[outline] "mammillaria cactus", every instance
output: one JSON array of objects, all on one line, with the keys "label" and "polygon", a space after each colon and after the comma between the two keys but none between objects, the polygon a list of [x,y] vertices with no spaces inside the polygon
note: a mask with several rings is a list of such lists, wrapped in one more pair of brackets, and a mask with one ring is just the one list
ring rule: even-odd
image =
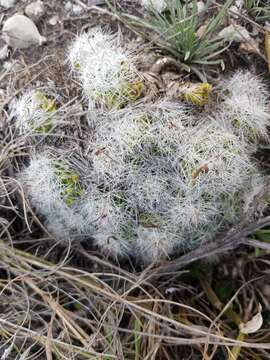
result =
[{"label": "mammillaria cactus", "polygon": [[13,104],[13,113],[16,118],[16,122],[17,126],[21,133],[45,133],[49,131],[53,124],[56,111],[56,99],[52,97],[52,95],[45,90],[42,89],[38,90],[34,90],[27,92],[18,100]]},{"label": "mammillaria cactus", "polygon": [[35,208],[38,213],[44,216],[46,224],[55,236],[65,241],[70,240],[73,234],[78,233],[81,221],[76,213],[76,209],[72,207],[82,194],[82,189],[79,183],[79,179],[78,174],[74,172],[63,162],[44,152],[41,154],[33,155],[28,166],[20,173],[19,178],[25,189],[28,197],[31,203]]},{"label": "mammillaria cactus", "polygon": [[[102,120],[94,123],[94,131],[88,141],[88,148],[92,154],[85,170],[87,183],[80,179],[79,174],[66,164],[45,152],[33,156],[28,167],[21,172],[20,178],[31,203],[46,220],[47,228],[57,237],[73,241],[87,237],[104,253],[116,257],[126,257],[133,253],[138,259],[146,263],[183,251],[188,251],[206,241],[212,240],[220,233],[228,230],[246,216],[253,216],[253,200],[264,186],[264,177],[259,172],[251,156],[254,149],[253,143],[260,137],[265,137],[269,118],[266,107],[267,91],[259,79],[248,73],[236,73],[231,79],[224,82],[218,104],[209,111],[199,115],[180,100],[174,103],[163,99],[151,104],[134,103],[132,98],[126,95],[124,104],[120,98],[130,85],[134,85],[137,76],[129,57],[117,44],[115,36],[94,28],[87,34],[79,35],[69,50],[69,61],[81,81],[83,92],[90,100],[99,103],[92,110],[99,112],[100,106],[104,109]],[[33,117],[31,111],[28,116],[23,113],[23,124],[28,124]],[[192,101],[193,106],[204,104]],[[206,103],[209,93],[203,98]]]},{"label": "mammillaria cactus", "polygon": [[130,101],[135,100],[140,97],[143,88],[143,84],[136,74],[131,55],[126,52],[117,45],[117,36],[106,33],[98,28],[93,28],[90,32],[79,35],[70,47],[68,54],[68,59],[72,69],[77,73],[80,82],[81,82],[84,94],[90,101],[104,107],[109,110],[115,107],[120,108]]},{"label": "mammillaria cactus", "polygon": [[223,92],[221,96],[220,113],[220,117],[226,127],[230,127],[232,131],[236,133],[239,137],[244,139],[245,141],[254,142],[261,138],[267,139],[268,137],[267,128],[269,125],[270,114],[269,116],[269,94],[262,80],[248,72],[239,71],[223,82]]}]

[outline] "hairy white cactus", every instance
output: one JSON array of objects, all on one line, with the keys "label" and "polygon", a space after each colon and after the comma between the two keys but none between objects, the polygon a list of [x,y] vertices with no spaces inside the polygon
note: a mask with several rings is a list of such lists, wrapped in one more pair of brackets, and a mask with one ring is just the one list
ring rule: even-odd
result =
[{"label": "hairy white cactus", "polygon": [[91,145],[93,150],[93,167],[97,176],[106,176],[110,178],[121,180],[125,178],[137,168],[144,160],[146,156],[151,156],[151,153],[161,151],[168,154],[175,151],[175,149],[182,140],[185,133],[185,124],[192,122],[192,117],[187,108],[183,105],[174,103],[164,102],[153,105],[146,105],[142,107],[133,108],[129,108],[117,113],[106,121],[99,124],[96,131],[95,140]]},{"label": "hairy white cactus", "polygon": [[109,255],[113,257],[127,257],[131,252],[131,245],[129,242],[127,231],[131,219],[129,213],[121,206],[116,204],[116,203],[112,198],[112,194],[99,192],[97,190],[93,193],[91,193],[83,203],[80,209],[80,213],[83,219],[82,227],[86,229],[85,233],[91,229],[94,243],[105,255]]},{"label": "hairy white cactus", "polygon": [[[135,83],[136,78],[129,56],[118,45],[115,37],[98,29],[94,29],[87,34],[79,35],[69,50],[69,60],[73,69],[78,75],[86,95],[92,102],[91,114],[97,114],[94,124],[95,131],[89,140],[90,162],[89,167],[84,168],[84,177],[88,179],[84,185],[77,173],[56,157],[44,153],[33,156],[28,167],[21,172],[20,177],[33,207],[45,218],[47,227],[57,238],[69,241],[89,237],[102,253],[115,257],[127,257],[132,254],[147,263],[172,255],[177,251],[187,251],[206,241],[213,240],[219,233],[227,230],[238,223],[243,217],[252,217],[258,208],[253,199],[260,198],[265,179],[258,171],[251,157],[256,139],[260,137],[267,138],[267,129],[269,118],[267,111],[267,92],[262,82],[251,74],[238,72],[231,79],[224,82],[221,99],[211,116],[195,116],[191,108],[181,102],[173,103],[165,100],[150,104],[133,103],[129,91]],[[35,96],[26,94],[17,108],[17,118],[22,129],[43,126],[44,110]],[[104,106],[106,117],[98,109]]]},{"label": "hairy white cactus", "polygon": [[150,227],[138,226],[137,230],[136,245],[136,249],[142,260],[147,264],[157,260],[161,258],[169,258],[175,248],[177,241],[182,241],[178,238],[171,237],[169,233],[165,231],[163,231],[158,228],[154,227]]},{"label": "hairy white cactus", "polygon": [[39,133],[45,133],[49,131],[55,121],[56,105],[55,98],[53,98],[51,94],[45,90],[42,89],[38,90],[33,90],[26,93],[13,103],[12,112],[16,119],[16,124],[20,132],[24,134]]},{"label": "hairy white cactus", "polygon": [[263,81],[257,76],[253,75],[249,72],[238,71],[230,78],[223,83],[223,94],[221,99],[220,112],[219,118],[223,123],[243,140],[249,142],[256,142],[259,138],[268,139],[268,135],[267,128],[270,124],[269,103],[269,94]]},{"label": "hairy white cactus", "polygon": [[39,214],[45,218],[45,224],[47,228],[56,238],[66,241],[74,241],[82,239],[86,237],[93,237],[96,245],[106,254],[112,256],[126,256],[130,253],[129,244],[125,236],[127,227],[130,220],[128,214],[113,202],[111,194],[99,191],[97,187],[92,186],[92,191],[84,200],[84,195],[79,183],[78,175],[72,170],[65,163],[46,153],[33,155],[28,166],[19,174],[19,178],[24,187],[31,204]]},{"label": "hairy white cactus", "polygon": [[[130,205],[136,206],[137,215],[141,230],[145,227],[154,229],[155,239],[151,244],[151,253],[171,253],[171,249],[180,249],[186,251],[198,245],[203,241],[212,239],[217,233],[236,223],[243,216],[244,210],[243,206],[245,194],[253,188],[252,181],[257,172],[247,153],[246,148],[234,135],[218,128],[215,122],[208,122],[201,126],[186,129],[188,135],[182,137],[182,141],[174,152],[146,156],[140,166],[140,172],[132,174],[128,179],[127,197]],[[142,234],[147,233],[146,239],[149,237],[149,231],[140,231],[140,236],[135,240],[140,242],[139,248],[142,248]],[[166,233],[167,243],[161,240]],[[146,254],[147,259],[152,260],[150,254]],[[144,250],[140,255],[144,256]],[[160,239],[159,234],[163,234]]]},{"label": "hairy white cactus", "polygon": [[104,31],[99,28],[95,28],[86,33],[78,35],[76,39],[70,47],[68,53],[68,59],[72,68],[77,74],[82,86],[84,94],[92,103],[95,102],[109,110],[115,107],[120,108],[125,105],[128,100],[136,100],[140,95],[142,90],[143,84],[138,78],[133,65],[132,56],[123,50],[118,44],[117,37]]},{"label": "hairy white cactus", "polygon": [[[244,214],[245,193],[253,189],[252,180],[257,171],[250,159],[246,144],[239,140],[236,135],[223,128],[216,119],[209,119],[196,126],[189,125],[194,121],[188,110],[180,105],[177,112],[174,105],[166,102],[166,106],[147,105],[142,109],[124,111],[115,118],[100,125],[97,129],[93,150],[93,168],[95,176],[106,188],[123,198],[126,206],[121,210],[132,214],[132,242],[140,256],[151,261],[156,259],[154,254],[170,255],[175,248],[185,251],[196,246],[201,242],[212,239],[217,233],[236,223]],[[147,239],[153,234],[152,241],[145,240],[145,249],[143,245],[143,236]]]},{"label": "hairy white cactus", "polygon": [[28,197],[32,205],[38,213],[44,216],[49,230],[57,237],[64,240],[71,240],[73,234],[78,233],[78,225],[83,221],[78,213],[77,215],[76,209],[72,206],[81,195],[82,191],[78,182],[78,175],[70,170],[63,162],[54,158],[46,153],[33,155],[28,166],[19,174],[19,178],[25,189]]}]

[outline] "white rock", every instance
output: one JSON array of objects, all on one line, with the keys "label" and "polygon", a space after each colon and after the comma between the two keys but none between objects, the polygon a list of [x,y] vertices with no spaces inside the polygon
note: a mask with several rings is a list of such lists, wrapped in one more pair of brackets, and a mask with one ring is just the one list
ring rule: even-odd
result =
[{"label": "white rock", "polygon": [[55,15],[51,17],[48,22],[49,24],[49,25],[53,26],[57,25],[57,24],[59,21],[59,16],[57,15]]},{"label": "white rock", "polygon": [[22,49],[27,48],[33,45],[40,45],[46,41],[45,37],[41,36],[36,26],[32,20],[27,17],[23,15],[16,14],[11,17],[7,19],[3,26],[2,33],[3,33],[3,37],[6,43],[10,46],[14,48]]},{"label": "white rock", "polygon": [[79,16],[77,15],[81,15],[84,11],[84,8],[81,6],[76,4],[72,6],[72,10],[73,14]]},{"label": "white rock", "polygon": [[65,10],[67,11],[71,11],[72,9],[72,5],[71,1],[67,1],[69,2],[66,2],[65,6]]},{"label": "white rock", "polygon": [[105,3],[105,0],[88,0],[87,5],[89,7],[91,6],[95,6],[100,5]]},{"label": "white rock", "polygon": [[16,0],[0,0],[0,6],[1,6],[7,9],[13,7],[15,4]]},{"label": "white rock", "polygon": [[229,9],[230,15],[235,19],[237,19],[241,13],[242,8],[244,4],[244,1],[242,0],[236,0],[234,5],[232,5]]},{"label": "white rock", "polygon": [[198,14],[199,14],[205,11],[206,7],[205,3],[203,1],[199,1],[197,2]]},{"label": "white rock", "polygon": [[21,70],[22,66],[22,65],[18,63],[19,62],[12,60],[14,61],[5,61],[3,64],[3,68],[8,71],[17,71]]},{"label": "white rock", "polygon": [[226,27],[219,32],[218,36],[226,41],[231,41],[240,43],[243,42],[249,41],[251,38],[249,33],[246,28],[243,27],[239,25],[230,25]]},{"label": "white rock", "polygon": [[25,14],[34,21],[37,22],[45,13],[45,8],[44,3],[40,0],[38,0],[26,6],[25,10]]},{"label": "white rock", "polygon": [[242,8],[244,4],[244,0],[236,0],[235,2],[236,6],[240,9]]},{"label": "white rock", "polygon": [[7,58],[8,56],[8,45],[6,45],[1,49],[0,50],[0,60],[3,60]]}]

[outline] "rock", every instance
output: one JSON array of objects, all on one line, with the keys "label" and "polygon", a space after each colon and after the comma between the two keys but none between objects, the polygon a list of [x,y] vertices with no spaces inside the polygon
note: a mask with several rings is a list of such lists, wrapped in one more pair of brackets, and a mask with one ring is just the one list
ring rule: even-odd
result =
[{"label": "rock", "polygon": [[72,6],[72,10],[73,14],[77,16],[82,14],[84,12],[84,8],[81,6],[76,4]]},{"label": "rock", "polygon": [[25,10],[25,14],[35,22],[37,22],[45,13],[45,8],[44,3],[40,0],[33,2],[26,6]]},{"label": "rock", "polygon": [[258,54],[259,52],[259,46],[257,42],[253,39],[249,40],[251,41],[246,42],[242,42],[239,47],[238,50],[241,52],[249,54]]},{"label": "rock", "polygon": [[200,26],[196,33],[197,37],[200,39],[202,38],[207,28],[207,25],[204,25]]},{"label": "rock", "polygon": [[58,25],[57,24],[59,21],[60,20],[58,15],[56,15],[52,16],[48,21],[48,24],[52,26]]},{"label": "rock", "polygon": [[6,45],[1,49],[0,50],[0,60],[5,60],[8,56],[8,45]]},{"label": "rock", "polygon": [[71,11],[72,9],[72,4],[69,0],[67,3],[66,1],[65,8],[66,11]]},{"label": "rock", "polygon": [[0,6],[1,6],[7,9],[13,7],[15,4],[16,0],[0,0]]},{"label": "rock", "polygon": [[218,36],[226,41],[230,42],[231,41],[239,43],[247,41],[250,41],[251,37],[247,29],[239,25],[230,25],[226,27],[219,32]]},{"label": "rock", "polygon": [[206,6],[204,2],[203,1],[199,1],[197,2],[198,14],[199,14],[205,11],[206,10]]},{"label": "rock", "polygon": [[105,4],[105,0],[88,0],[87,5],[89,7],[94,6],[101,5]]},{"label": "rock", "polygon": [[235,19],[236,19],[241,15],[241,11],[244,4],[244,1],[242,0],[236,0],[234,5],[233,5],[229,8],[229,12],[231,16]]},{"label": "rock", "polygon": [[40,45],[46,42],[46,37],[41,36],[36,26],[32,20],[27,17],[23,15],[15,14],[6,20],[6,22],[4,23],[2,31],[5,42],[10,46],[14,48],[22,49],[27,48],[33,45]]},{"label": "rock", "polygon": [[16,61],[14,60],[12,61],[5,61],[3,65],[3,68],[8,71],[13,71],[15,72],[21,70],[22,67],[23,66]]}]

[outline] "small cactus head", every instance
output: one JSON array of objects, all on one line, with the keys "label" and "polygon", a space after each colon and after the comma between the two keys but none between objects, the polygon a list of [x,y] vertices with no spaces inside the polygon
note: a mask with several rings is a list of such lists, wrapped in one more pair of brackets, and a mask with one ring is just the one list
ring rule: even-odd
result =
[{"label": "small cactus head", "polygon": [[42,90],[32,90],[22,96],[19,100],[14,103],[13,108],[14,114],[16,118],[18,127],[21,132],[40,133],[45,133],[49,132],[52,126],[57,109],[56,104],[56,99]]},{"label": "small cactus head", "polygon": [[121,108],[141,97],[144,87],[143,81],[139,79],[134,67],[130,55],[123,50],[118,44],[115,36],[105,32],[99,28],[95,28],[86,33],[79,35],[68,50],[68,60],[73,70],[77,75],[81,83],[84,94],[88,99],[109,110],[116,108]]},{"label": "small cactus head", "polygon": [[268,129],[270,123],[269,104],[269,95],[266,86],[260,78],[251,74],[250,72],[246,72],[238,71],[231,77],[223,82],[223,90],[219,110],[219,114],[220,122],[231,131],[235,133],[242,140],[247,143],[255,143],[260,139],[269,140]]}]

